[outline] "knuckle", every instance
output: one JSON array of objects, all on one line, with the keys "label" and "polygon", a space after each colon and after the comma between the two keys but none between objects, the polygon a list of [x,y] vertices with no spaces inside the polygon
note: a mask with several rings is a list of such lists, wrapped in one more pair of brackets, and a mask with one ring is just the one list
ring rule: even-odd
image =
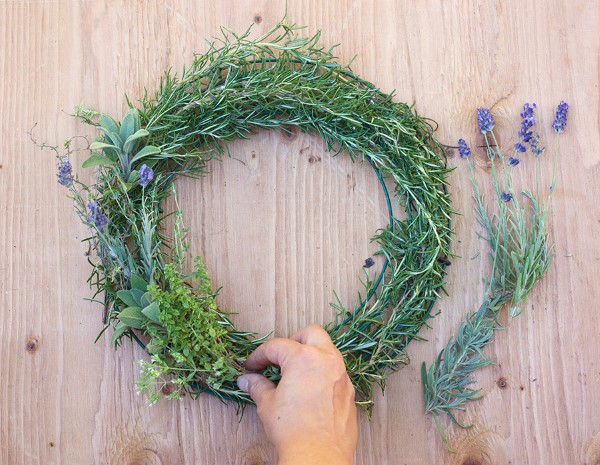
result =
[{"label": "knuckle", "polygon": [[304,363],[308,363],[314,361],[318,358],[318,350],[311,346],[300,346],[297,351],[296,358],[299,362]]},{"label": "knuckle", "polygon": [[312,332],[321,332],[319,333],[325,332],[323,328],[319,325],[315,323],[312,323],[306,327],[307,329],[308,330]]},{"label": "knuckle", "polygon": [[325,350],[314,347],[307,346],[303,346],[297,355],[297,359],[300,364],[309,365],[318,365],[322,369],[335,375],[346,374],[346,368],[344,360],[339,351],[329,350]]},{"label": "knuckle", "polygon": [[327,352],[328,358],[328,359],[333,366],[345,368],[345,362],[343,356],[339,350],[337,348],[333,347],[330,351]]}]

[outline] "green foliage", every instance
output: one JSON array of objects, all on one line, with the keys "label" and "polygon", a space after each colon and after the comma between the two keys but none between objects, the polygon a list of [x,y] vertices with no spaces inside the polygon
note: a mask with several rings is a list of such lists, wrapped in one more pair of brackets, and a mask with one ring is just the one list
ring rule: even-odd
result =
[{"label": "green foliage", "polygon": [[[90,146],[90,150],[94,151],[90,157],[83,162],[82,167],[87,168],[97,166],[109,166],[119,170],[123,182],[129,182],[132,174],[132,167],[135,163],[161,153],[157,147],[146,145],[137,151],[142,141],[150,135],[149,131],[141,129],[138,109],[131,108],[124,117],[120,126],[109,115],[101,114],[97,128],[105,134],[102,140],[93,142]],[[157,160],[144,160],[148,166],[152,166]]]},{"label": "green foliage", "polygon": [[[449,255],[451,206],[444,179],[448,171],[430,121],[418,115],[414,109],[355,76],[348,66],[338,64],[332,50],[319,45],[320,33],[307,38],[297,36],[296,27],[284,21],[257,39],[228,32],[204,54],[195,55],[193,62],[179,75],[167,72],[155,94],[145,93],[136,109],[132,103],[121,124],[109,116],[85,108],[77,111],[83,121],[96,126],[103,136],[89,146],[93,153],[84,166],[96,166],[97,179],[91,187],[76,181],[71,190],[79,217],[91,228],[90,246],[98,253],[89,282],[102,297],[107,316],[105,329],[114,327],[113,344],[119,345],[124,337],[151,337],[147,347],[151,360],[142,362],[143,373],[137,388],[150,393],[151,402],[166,384],[175,386],[172,397],[184,390],[193,395],[208,392],[241,405],[252,400],[234,384],[246,356],[262,342],[252,332],[238,331],[226,315],[217,308],[205,270],[198,261],[191,276],[186,274],[184,258],[187,248],[180,210],[163,212],[162,202],[172,194],[175,176],[199,177],[206,172],[209,161],[227,154],[227,143],[261,128],[287,128],[291,125],[320,136],[333,154],[346,150],[352,159],[370,162],[380,177],[394,182],[396,201],[406,209],[407,220],[396,219],[374,235],[387,261],[386,273],[379,284],[365,276],[365,293],[350,310],[338,304],[339,316],[326,327],[346,360],[349,373],[365,409],[371,407],[374,383],[384,387],[387,375],[408,362],[404,349],[428,319],[432,303],[442,290],[444,267],[442,258]],[[85,203],[92,199],[109,220],[102,228],[89,221]],[[153,182],[141,187],[138,181],[142,163],[154,168]],[[176,226],[170,236],[165,233],[162,221],[174,213]],[[278,372],[270,368],[264,374],[276,381]],[[190,280],[198,281],[196,289],[186,284]]]},{"label": "green foliage", "polygon": [[492,301],[485,300],[477,311],[467,315],[461,325],[455,338],[451,339],[428,369],[423,362],[421,375],[425,402],[425,410],[434,416],[436,426],[445,442],[445,436],[438,421],[437,416],[443,413],[447,414],[455,424],[465,428],[455,417],[454,411],[464,410],[464,405],[467,400],[477,400],[481,389],[472,389],[471,385],[475,382],[473,372],[495,362],[483,353],[483,349],[493,341],[493,336],[496,329],[496,318],[501,308],[507,301],[506,297],[498,296]]},{"label": "green foliage", "polygon": [[491,208],[485,204],[470,158],[467,159],[473,185],[477,219],[483,230],[482,238],[487,242],[490,251],[488,256],[493,270],[485,281],[486,285],[483,302],[476,312],[468,313],[458,329],[458,334],[450,340],[429,368],[422,364],[422,382],[424,395],[425,411],[432,414],[438,431],[446,443],[446,439],[437,416],[446,413],[455,424],[465,428],[456,418],[456,412],[464,410],[467,402],[479,399],[481,390],[470,387],[475,381],[473,373],[477,370],[493,363],[494,359],[484,354],[483,349],[492,342],[495,331],[501,328],[500,321],[500,311],[508,304],[510,319],[521,314],[523,304],[536,283],[542,278],[550,265],[552,248],[547,235],[547,223],[549,207],[556,178],[555,171],[552,176],[550,192],[546,198],[540,197],[538,184],[539,158],[535,157],[536,185],[535,192],[521,191],[522,204],[514,190],[512,180],[513,167],[508,164],[499,149],[494,133],[490,131],[485,137],[487,157],[490,161],[492,182],[495,194],[495,202]]},{"label": "green foliage", "polygon": [[116,316],[119,321],[119,331],[115,330],[118,336],[113,336],[112,342],[114,346],[117,346],[121,338],[130,329],[146,330],[151,323],[159,323],[159,308],[152,295],[148,290],[148,284],[143,278],[136,274],[133,274],[130,279],[132,288],[128,290],[120,290],[116,293],[118,305],[121,309]]},{"label": "green foliage", "polygon": [[[174,396],[186,389],[194,389],[193,383],[213,389],[219,389],[225,382],[233,383],[241,373],[241,368],[232,350],[227,328],[221,324],[217,305],[208,280],[208,276],[198,257],[193,276],[199,283],[195,290],[189,287],[180,276],[174,264],[167,264],[164,269],[165,290],[154,284],[149,286],[148,290],[152,297],[154,308],[160,308],[157,325],[151,325],[146,328],[146,333],[152,338],[147,347],[151,354],[151,361],[142,363],[142,374],[136,385],[141,392],[161,391],[170,382]],[[157,399],[155,394],[150,399]]]},{"label": "green foliage", "polygon": [[145,321],[147,317],[142,313],[142,309],[139,307],[127,307],[119,312],[118,318],[122,323],[131,328],[138,329],[143,329]]}]

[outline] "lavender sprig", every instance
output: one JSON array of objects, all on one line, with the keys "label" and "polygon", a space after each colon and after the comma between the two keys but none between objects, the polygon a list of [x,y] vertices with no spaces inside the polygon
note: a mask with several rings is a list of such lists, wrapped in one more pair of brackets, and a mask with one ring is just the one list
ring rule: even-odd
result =
[{"label": "lavender sprig", "polygon": [[58,172],[57,175],[58,183],[68,188],[72,188],[74,177],[72,170],[71,160],[66,156],[59,157],[59,162],[56,164]]},{"label": "lavender sprig", "polygon": [[489,109],[485,108],[478,108],[477,111],[477,119],[479,128],[482,134],[485,134],[491,131],[495,126],[494,119]]},{"label": "lavender sprig", "polygon": [[536,123],[536,119],[534,115],[534,110],[537,108],[534,102],[531,106],[529,103],[525,103],[522,111],[520,115],[522,119],[520,129],[518,134],[520,141],[526,143],[530,141],[533,135],[533,131],[531,129]]},{"label": "lavender sprig", "polygon": [[466,143],[464,139],[463,140],[462,138],[458,140],[458,150],[461,158],[468,158],[471,154],[471,150]]},{"label": "lavender sprig", "polygon": [[143,164],[140,169],[139,172],[139,185],[144,186],[145,186],[151,182],[154,176],[154,173],[152,169],[145,164]]},{"label": "lavender sprig", "polygon": [[531,148],[533,153],[536,158],[540,156],[541,156],[545,149],[545,147],[540,146],[540,135],[536,133],[532,138],[530,142]]},{"label": "lavender sprig", "polygon": [[[461,157],[467,159],[475,194],[477,218],[485,233],[483,236],[491,249],[492,273],[487,277],[483,303],[476,312],[468,314],[460,326],[457,336],[453,337],[430,366],[422,365],[422,380],[426,413],[432,414],[437,428],[445,444],[446,439],[438,418],[439,414],[447,414],[453,422],[462,427],[454,412],[464,410],[467,401],[477,400],[481,390],[469,387],[475,382],[474,371],[495,362],[483,353],[483,349],[492,342],[494,332],[499,328],[499,315],[502,308],[509,303],[511,319],[521,313],[523,304],[532,289],[548,269],[552,256],[551,249],[546,232],[549,205],[555,181],[554,173],[550,192],[545,199],[541,200],[537,190],[535,195],[528,191],[521,192],[528,201],[524,207],[517,202],[512,187],[512,171],[521,161],[515,157],[509,157],[505,167],[505,177],[496,176],[496,157],[490,157],[492,162],[492,184],[497,195],[495,209],[498,213],[490,213],[484,202],[470,159],[461,155],[469,148],[464,140],[459,139],[459,150]],[[537,181],[537,159],[544,149],[540,147],[539,134],[533,134],[535,104],[525,104],[521,114],[520,145],[529,142],[536,157],[536,185]],[[488,154],[492,152],[488,136],[494,141],[493,126],[493,116],[485,109],[477,109],[477,120],[480,130],[484,135]],[[558,136],[566,126],[568,104],[561,102],[556,113],[556,118],[552,125]],[[522,153],[520,149],[515,148],[515,152]]]},{"label": "lavender sprig", "polygon": [[561,101],[557,108],[555,119],[552,124],[552,126],[556,133],[561,133],[565,130],[567,122],[567,118],[569,106],[565,101]]},{"label": "lavender sprig", "polygon": [[102,212],[97,202],[93,201],[88,204],[88,208],[90,212],[88,218],[88,222],[93,225],[98,229],[101,229],[108,224],[108,219]]}]

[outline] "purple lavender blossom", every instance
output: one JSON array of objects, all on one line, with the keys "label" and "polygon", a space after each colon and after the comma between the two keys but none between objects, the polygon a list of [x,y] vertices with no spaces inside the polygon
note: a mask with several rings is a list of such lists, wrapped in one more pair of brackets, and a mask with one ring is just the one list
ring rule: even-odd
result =
[{"label": "purple lavender blossom", "polygon": [[143,164],[139,171],[139,185],[144,186],[148,184],[153,179],[154,175],[153,170],[145,164]]},{"label": "purple lavender blossom", "polygon": [[532,150],[533,153],[535,157],[538,157],[543,153],[545,149],[544,147],[540,147],[540,135],[536,133],[536,135],[532,138],[530,142]]},{"label": "purple lavender blossom", "polygon": [[477,111],[477,118],[479,127],[482,134],[485,134],[493,129],[495,125],[493,117],[488,108],[478,108]]},{"label": "purple lavender blossom", "polygon": [[521,161],[517,158],[513,157],[509,157],[508,161],[508,165],[512,167],[513,167],[517,166],[520,162]]},{"label": "purple lavender blossom", "polygon": [[533,126],[536,122],[534,115],[534,111],[537,107],[535,103],[531,104],[531,106],[528,102],[523,105],[523,110],[520,114],[521,118],[524,120],[530,121],[532,123],[528,126]]},{"label": "purple lavender blossom", "polygon": [[508,192],[502,192],[500,196],[500,200],[504,202],[509,202],[511,199],[512,201],[512,194]]},{"label": "purple lavender blossom", "polygon": [[468,158],[471,154],[471,150],[468,146],[464,139],[460,138],[458,141],[458,150],[461,158]]},{"label": "purple lavender blossom", "polygon": [[56,164],[58,171],[57,176],[59,184],[69,188],[72,186],[74,178],[72,171],[72,166],[69,158],[65,156],[60,158],[58,163]]},{"label": "purple lavender blossom", "polygon": [[567,121],[567,117],[569,106],[565,101],[561,101],[557,108],[555,120],[553,121],[552,126],[556,133],[560,133],[564,132],[566,125]]},{"label": "purple lavender blossom", "polygon": [[523,105],[523,110],[520,114],[521,118],[522,118],[521,125],[518,135],[521,142],[529,142],[533,135],[533,131],[529,130],[536,124],[536,120],[534,116],[534,110],[537,108],[534,102],[531,106],[528,102]]},{"label": "purple lavender blossom", "polygon": [[90,210],[90,214],[88,217],[88,221],[93,224],[99,229],[103,227],[108,224],[108,220],[106,216],[101,212],[97,202],[93,201],[88,204],[88,209]]},{"label": "purple lavender blossom", "polygon": [[514,147],[515,152],[517,152],[522,153],[527,151],[526,146],[521,142],[519,142],[515,144]]}]

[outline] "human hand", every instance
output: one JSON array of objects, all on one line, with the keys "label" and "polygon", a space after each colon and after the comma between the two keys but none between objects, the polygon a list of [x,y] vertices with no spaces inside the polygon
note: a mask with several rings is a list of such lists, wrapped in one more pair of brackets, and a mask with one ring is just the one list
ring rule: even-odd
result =
[{"label": "human hand", "polygon": [[279,453],[279,465],[314,464],[342,465],[352,464],[357,440],[357,413],[354,401],[355,392],[347,373],[342,355],[333,344],[327,332],[317,325],[310,325],[293,335],[290,339],[274,338],[261,345],[246,360],[246,369],[254,371],[261,370],[270,365],[280,366],[282,377],[277,385],[260,374],[250,373],[237,378],[239,387],[250,394],[257,406],[257,412],[269,437]]}]

